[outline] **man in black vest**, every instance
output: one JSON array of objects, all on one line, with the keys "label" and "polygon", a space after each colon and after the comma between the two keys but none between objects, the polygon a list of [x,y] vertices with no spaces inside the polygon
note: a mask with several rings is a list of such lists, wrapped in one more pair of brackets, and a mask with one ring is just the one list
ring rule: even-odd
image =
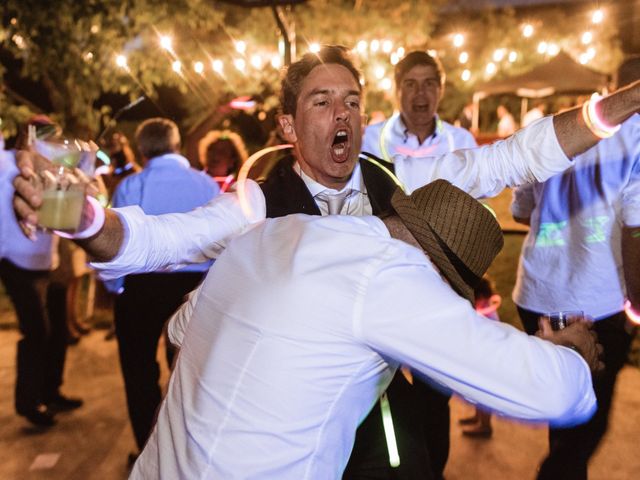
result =
[{"label": "man in black vest", "polygon": [[[361,93],[360,74],[349,57],[346,49],[335,46],[326,46],[318,54],[307,54],[289,67],[283,82],[281,94],[282,115],[278,119],[282,137],[293,146],[293,154],[280,159],[266,175],[259,179],[266,201],[266,217],[278,217],[296,213],[319,215],[333,214],[360,215],[378,214],[387,210],[397,181],[393,173],[393,164],[365,154],[359,156],[362,139],[363,118],[361,112]],[[399,371],[387,391],[385,400],[390,408],[397,451],[400,459],[399,465],[391,465],[390,458],[394,456],[394,441],[386,440],[380,401],[359,427],[351,458],[344,474],[344,479],[432,479],[426,445],[418,418],[422,415],[412,387]]]}]

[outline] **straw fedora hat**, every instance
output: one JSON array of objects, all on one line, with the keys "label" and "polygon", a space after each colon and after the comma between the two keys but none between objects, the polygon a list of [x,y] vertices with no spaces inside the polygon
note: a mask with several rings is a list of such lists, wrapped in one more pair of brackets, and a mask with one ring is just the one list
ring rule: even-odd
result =
[{"label": "straw fedora hat", "polygon": [[436,180],[416,190],[410,195],[404,194],[401,189],[396,189],[390,203],[402,221],[456,292],[473,303],[474,299],[473,290],[503,246],[503,238],[501,229],[493,214],[479,202],[463,191],[444,180]]}]

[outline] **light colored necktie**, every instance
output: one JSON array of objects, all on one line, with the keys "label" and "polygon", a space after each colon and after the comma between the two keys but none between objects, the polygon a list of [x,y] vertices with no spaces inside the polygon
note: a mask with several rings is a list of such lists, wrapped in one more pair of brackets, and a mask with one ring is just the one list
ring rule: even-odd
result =
[{"label": "light colored necktie", "polygon": [[318,198],[326,203],[328,207],[328,213],[331,215],[336,215],[340,214],[345,200],[347,196],[351,193],[350,189],[345,190],[345,191],[337,193],[330,192],[326,190],[317,195],[317,199]]}]

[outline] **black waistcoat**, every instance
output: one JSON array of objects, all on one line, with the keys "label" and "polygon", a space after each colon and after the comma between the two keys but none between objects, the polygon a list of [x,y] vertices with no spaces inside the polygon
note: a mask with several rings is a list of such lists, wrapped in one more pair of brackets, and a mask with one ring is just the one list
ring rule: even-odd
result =
[{"label": "black waistcoat", "polygon": [[[293,169],[294,159],[292,155],[287,155],[278,161],[266,176],[258,179],[266,200],[266,218],[274,218],[297,213],[301,213],[313,215],[320,215],[321,213],[312,196],[301,177]],[[373,214],[378,214],[390,210],[390,198],[397,187],[392,178],[379,167],[366,160],[360,159],[360,165],[363,178],[372,208]],[[394,168],[393,164],[367,154],[366,155],[394,173]]]}]

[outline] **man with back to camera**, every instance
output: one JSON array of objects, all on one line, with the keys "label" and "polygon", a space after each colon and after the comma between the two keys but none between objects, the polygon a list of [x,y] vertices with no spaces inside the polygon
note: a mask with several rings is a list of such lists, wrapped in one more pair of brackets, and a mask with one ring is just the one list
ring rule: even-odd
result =
[{"label": "man with back to camera", "polygon": [[[285,158],[262,185],[267,199],[267,216],[278,216],[296,212],[328,214],[330,202],[324,194],[345,195],[346,201],[334,207],[337,213],[359,215],[384,210],[393,189],[380,180],[375,188],[365,180],[368,163],[357,163],[361,139],[361,89],[358,72],[341,47],[325,47],[317,54],[309,54],[290,66],[283,82],[283,114],[279,120],[285,139],[294,145],[294,156]],[[97,215],[106,214],[104,224],[98,220],[80,234],[82,244],[100,260],[113,260],[109,265],[117,275],[213,257],[219,252],[223,240],[247,225],[247,219],[239,212],[231,220],[220,218],[215,209],[232,201],[228,196],[221,196],[206,208],[188,214],[148,219],[134,209],[119,212],[96,210]],[[497,194],[507,185],[514,185],[535,179],[542,180],[567,168],[572,162],[568,159],[596,143],[597,138],[585,124],[578,109],[539,121],[503,142],[474,149],[464,150],[443,156],[435,170],[439,177],[450,179],[458,186],[476,196]],[[636,84],[600,101],[598,108],[607,122],[620,123],[640,107],[639,88]],[[22,217],[34,224],[38,218],[33,208],[39,204],[38,193],[28,183],[33,156],[23,152],[20,156],[23,175],[14,181],[19,195],[15,200],[15,207]],[[378,437],[379,451],[377,466],[382,478],[394,475],[399,471],[390,467],[385,440]],[[418,178],[424,171],[422,164],[413,164],[411,178]],[[409,462],[416,456],[403,456],[401,451],[401,469],[414,467]],[[372,418],[376,427],[380,425],[380,409]],[[383,195],[377,196],[379,185]],[[393,398],[389,399],[393,410]]]},{"label": "man with back to camera", "polygon": [[[398,189],[391,201],[393,210],[382,218],[368,217],[294,215],[266,220],[229,244],[191,302],[181,349],[156,426],[132,474],[132,478],[223,478],[334,479],[340,477],[350,453],[357,425],[389,383],[398,364],[408,365],[443,386],[455,389],[468,399],[521,419],[552,422],[561,425],[584,421],[594,408],[588,366],[574,351],[531,338],[512,327],[480,318],[472,307],[473,288],[502,246],[502,231],[491,213],[473,198],[441,179],[406,196]],[[549,339],[577,347],[596,369],[598,350],[586,324],[575,325],[573,331],[551,332]]]},{"label": "man with back to camera", "polygon": [[[363,152],[371,153],[393,164],[394,170],[408,191],[437,179],[436,168],[439,164],[438,157],[446,153],[463,148],[472,148],[477,146],[475,139],[469,131],[444,121],[437,114],[439,103],[444,94],[445,82],[444,68],[438,58],[423,51],[412,51],[400,60],[394,68],[396,95],[399,111],[383,122],[366,127],[362,147]],[[413,404],[414,415],[423,418],[425,439],[428,447],[429,460],[434,480],[442,479],[449,452],[450,419],[449,394],[430,387],[419,380],[413,383]],[[412,175],[412,163],[422,164],[423,168],[419,175]]]}]

